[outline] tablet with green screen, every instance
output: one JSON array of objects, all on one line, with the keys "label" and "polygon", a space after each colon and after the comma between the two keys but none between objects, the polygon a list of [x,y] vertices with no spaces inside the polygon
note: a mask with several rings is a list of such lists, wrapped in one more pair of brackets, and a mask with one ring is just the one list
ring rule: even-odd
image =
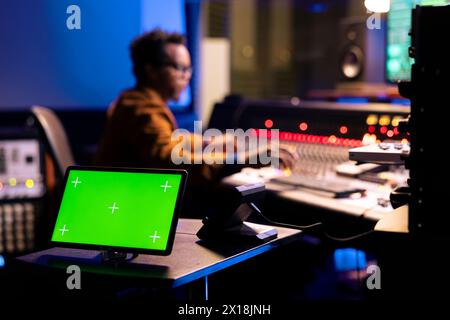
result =
[{"label": "tablet with green screen", "polygon": [[52,243],[64,247],[87,248],[123,252],[142,253],[162,255],[169,255],[172,248],[187,176],[187,172],[183,170],[112,168],[84,167],[74,167],[67,168],[65,176],[64,189],[51,239]]}]

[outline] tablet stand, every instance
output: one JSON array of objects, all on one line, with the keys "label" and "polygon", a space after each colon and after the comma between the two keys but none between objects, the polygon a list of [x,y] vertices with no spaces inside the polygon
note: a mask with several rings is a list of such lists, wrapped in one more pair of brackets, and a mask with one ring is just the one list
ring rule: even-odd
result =
[{"label": "tablet stand", "polygon": [[101,251],[101,261],[104,262],[108,263],[112,262],[112,263],[129,261],[137,257],[139,255],[136,253],[132,253],[120,252],[112,250],[103,250],[105,251]]},{"label": "tablet stand", "polygon": [[232,239],[248,241],[267,242],[276,238],[278,233],[276,228],[269,226],[257,225],[252,223],[246,222],[247,218],[254,212],[260,212],[259,208],[255,205],[254,201],[261,200],[265,190],[264,184],[250,184],[224,190],[222,194],[224,201],[218,206],[217,210],[203,219],[203,226],[197,233],[198,237],[203,240],[215,240]]}]

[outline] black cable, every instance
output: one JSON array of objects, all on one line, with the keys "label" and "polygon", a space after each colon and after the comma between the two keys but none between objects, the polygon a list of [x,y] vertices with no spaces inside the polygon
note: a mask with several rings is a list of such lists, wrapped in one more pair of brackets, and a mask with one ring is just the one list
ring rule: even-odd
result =
[{"label": "black cable", "polygon": [[129,253],[109,251],[104,251],[100,254],[102,255],[102,260],[106,263],[110,263],[117,266],[118,265],[123,262],[128,262],[133,260],[138,257],[139,254],[134,252],[133,253]]},{"label": "black cable", "polygon": [[263,218],[268,222],[272,224],[284,227],[294,228],[295,229],[304,230],[312,228],[317,226],[322,225],[322,222],[318,222],[310,225],[302,226],[284,223],[272,221],[271,219],[267,218],[255,204],[251,203],[248,204]]},{"label": "black cable", "polygon": [[[344,238],[337,237],[329,235],[329,234],[324,231],[324,235],[328,238],[335,241],[344,242],[353,240],[364,236],[370,234],[374,232],[374,230],[370,230],[368,231],[363,233],[348,237]],[[360,219],[362,219],[366,213],[375,208],[379,205],[378,204],[364,210],[362,214],[360,215]]]},{"label": "black cable", "polygon": [[325,232],[324,233],[325,236],[330,239],[335,241],[344,242],[353,240],[364,236],[370,234],[374,232],[374,230],[369,230],[369,231],[353,236],[345,238],[340,238],[332,236]]}]

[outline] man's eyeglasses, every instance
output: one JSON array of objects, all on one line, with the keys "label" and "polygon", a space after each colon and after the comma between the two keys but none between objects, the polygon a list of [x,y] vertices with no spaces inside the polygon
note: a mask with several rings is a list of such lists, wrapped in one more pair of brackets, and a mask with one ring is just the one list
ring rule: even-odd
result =
[{"label": "man's eyeglasses", "polygon": [[183,66],[183,65],[172,62],[168,62],[163,65],[165,66],[169,66],[182,73],[183,74],[187,74],[191,75],[193,71],[193,67],[191,66]]}]

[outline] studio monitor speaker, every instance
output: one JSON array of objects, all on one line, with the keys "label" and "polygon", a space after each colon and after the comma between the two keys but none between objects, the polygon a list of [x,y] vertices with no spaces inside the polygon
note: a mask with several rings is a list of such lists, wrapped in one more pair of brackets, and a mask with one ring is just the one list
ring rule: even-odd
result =
[{"label": "studio monitor speaker", "polygon": [[366,23],[368,16],[359,16],[355,17],[348,17],[341,20],[339,26],[338,63],[339,83],[358,82],[383,82],[384,78],[385,32],[383,26],[379,29],[368,30]]},{"label": "studio monitor speaker", "polygon": [[363,81],[364,77],[366,57],[365,49],[365,21],[359,17],[354,18],[346,18],[341,20],[340,25],[339,39],[338,66],[339,78],[340,82],[344,81]]}]

